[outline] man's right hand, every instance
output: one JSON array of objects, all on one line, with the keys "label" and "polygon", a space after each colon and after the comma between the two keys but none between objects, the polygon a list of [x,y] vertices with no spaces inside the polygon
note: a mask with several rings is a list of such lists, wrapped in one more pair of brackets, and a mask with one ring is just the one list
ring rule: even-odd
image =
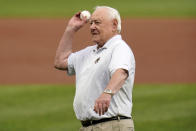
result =
[{"label": "man's right hand", "polygon": [[82,12],[79,12],[77,13],[72,17],[68,23],[67,28],[68,31],[72,31],[76,32],[77,31],[88,22],[87,19],[80,19],[80,13]]}]

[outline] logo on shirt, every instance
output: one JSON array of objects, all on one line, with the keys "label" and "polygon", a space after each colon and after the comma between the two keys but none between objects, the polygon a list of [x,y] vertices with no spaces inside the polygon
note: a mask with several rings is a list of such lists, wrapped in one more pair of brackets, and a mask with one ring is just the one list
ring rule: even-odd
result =
[{"label": "logo on shirt", "polygon": [[97,64],[99,62],[100,58],[100,57],[95,60],[95,64]]}]

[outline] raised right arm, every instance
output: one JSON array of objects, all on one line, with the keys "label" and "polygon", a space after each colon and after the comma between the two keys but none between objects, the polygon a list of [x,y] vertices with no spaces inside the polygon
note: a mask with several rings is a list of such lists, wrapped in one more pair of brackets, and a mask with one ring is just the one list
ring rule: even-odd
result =
[{"label": "raised right arm", "polygon": [[86,19],[82,20],[80,18],[80,12],[79,12],[73,16],[68,23],[68,24],[62,37],[59,44],[57,49],[56,52],[55,60],[54,65],[55,68],[61,70],[67,70],[68,63],[67,61],[69,56],[72,52],[72,43],[74,35],[86,22],[87,24],[87,20]]}]

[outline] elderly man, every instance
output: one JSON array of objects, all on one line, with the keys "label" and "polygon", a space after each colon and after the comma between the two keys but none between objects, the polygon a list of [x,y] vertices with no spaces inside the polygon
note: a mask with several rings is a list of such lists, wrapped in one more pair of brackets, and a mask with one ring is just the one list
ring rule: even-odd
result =
[{"label": "elderly man", "polygon": [[82,126],[80,129],[82,131],[129,131],[133,131],[134,129],[133,121],[131,116],[132,108],[132,90],[134,81],[135,69],[135,61],[134,56],[129,46],[122,39],[120,34],[121,28],[121,21],[120,16],[117,10],[113,8],[105,6],[97,6],[90,19],[90,29],[92,37],[92,41],[94,45],[86,47],[86,48],[72,54],[72,41],[75,33],[83,26],[88,22],[86,19],[82,20],[80,18],[80,12],[76,14],[71,18],[63,35],[57,50],[55,60],[55,68],[62,70],[66,70],[69,75],[76,75],[76,89],[74,101],[74,109],[76,116],[81,122]]}]

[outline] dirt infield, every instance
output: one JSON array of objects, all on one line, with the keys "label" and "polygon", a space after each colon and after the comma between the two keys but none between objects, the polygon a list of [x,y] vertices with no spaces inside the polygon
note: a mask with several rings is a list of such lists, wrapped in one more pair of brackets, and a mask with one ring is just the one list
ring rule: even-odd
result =
[{"label": "dirt infield", "polygon": [[[123,20],[122,25],[122,36],[131,47],[135,55],[136,61],[136,83],[196,83],[196,20],[185,20],[179,19],[180,20],[144,19],[133,20]],[[74,79],[73,77],[68,77],[65,72],[55,70],[53,67],[53,63],[56,49],[59,41],[66,26],[67,21],[62,19],[51,20],[41,19],[34,20],[28,19],[22,19],[18,20],[10,19],[5,20],[0,18],[0,84],[30,84],[34,83],[41,84],[45,83],[62,84],[73,83]],[[85,47],[86,46],[91,44],[89,30],[87,25],[76,34],[73,47],[75,51]]]}]

